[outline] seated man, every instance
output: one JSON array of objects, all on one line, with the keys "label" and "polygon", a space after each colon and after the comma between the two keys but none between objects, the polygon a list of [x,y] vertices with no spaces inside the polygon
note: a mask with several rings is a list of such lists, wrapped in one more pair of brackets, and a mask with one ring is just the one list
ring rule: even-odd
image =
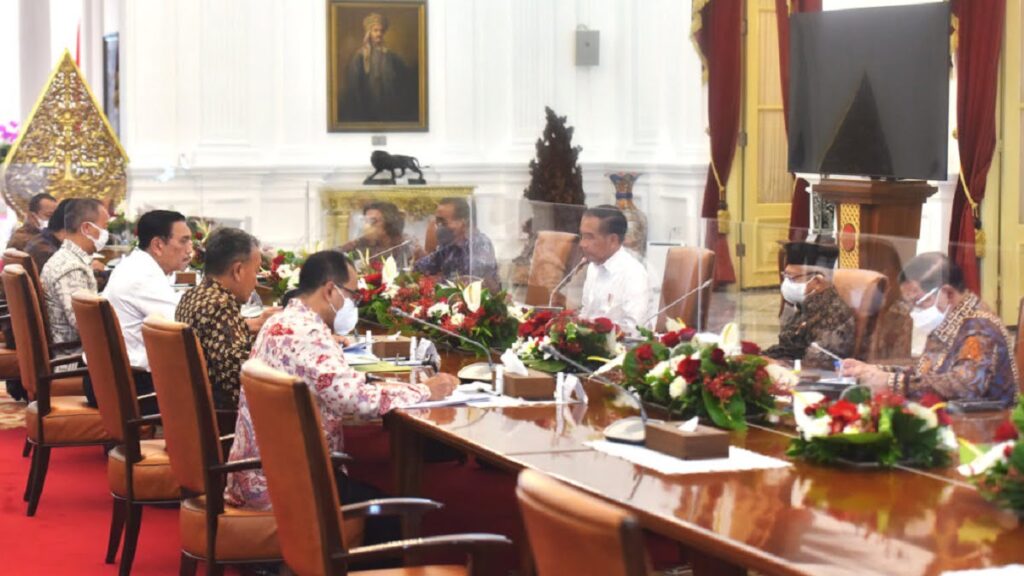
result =
[{"label": "seated man", "polygon": [[649,307],[650,289],[646,267],[622,246],[628,226],[626,218],[618,208],[607,204],[585,210],[580,223],[580,247],[585,259],[589,261],[583,292],[580,316],[587,319],[602,317],[608,318],[620,326],[627,335],[636,335],[641,324],[649,320]]},{"label": "seated man", "polygon": [[[375,419],[395,408],[430,399],[447,397],[458,381],[449,374],[440,374],[426,380],[424,384],[369,382],[364,374],[348,366],[341,348],[333,338],[334,326],[345,323],[339,312],[355,303],[358,275],[346,257],[337,251],[322,251],[309,256],[301,270],[298,288],[288,295],[285,308],[268,319],[257,336],[252,355],[273,368],[300,377],[316,395],[323,428],[331,451],[343,451],[343,419]],[[235,505],[258,509],[270,509],[265,475],[259,470],[230,473],[225,494],[227,501]],[[236,436],[230,452],[229,461],[259,457],[244,388],[240,396]],[[364,499],[352,493],[360,485],[349,478],[340,494],[343,504]]]},{"label": "seated man", "polygon": [[378,255],[382,257],[393,256],[399,269],[405,269],[412,265],[414,261],[424,255],[423,251],[418,242],[410,236],[404,234],[405,221],[401,213],[395,205],[389,202],[372,202],[363,207],[364,226],[360,237],[339,247],[340,251],[346,253],[357,251],[361,252],[368,251],[371,257]]},{"label": "seated man", "polygon": [[14,231],[6,247],[24,251],[25,247],[29,241],[40,233],[42,228],[46,227],[57,206],[57,202],[54,197],[46,193],[35,194],[30,200],[28,207],[28,213],[22,226]]},{"label": "seated man", "polygon": [[[143,215],[137,223],[138,247],[122,260],[111,274],[103,295],[111,304],[119,319],[131,367],[139,369],[134,374],[137,394],[143,395],[153,391],[148,359],[141,332],[143,320],[151,314],[158,314],[166,318],[173,318],[181,295],[173,289],[169,275],[186,268],[192,258],[192,235],[184,216],[176,211],[154,210]],[[145,413],[155,413],[155,404],[147,402],[139,407]],[[92,391],[87,382],[86,389],[87,395]]]},{"label": "seated man", "polygon": [[277,309],[268,309],[262,316],[246,319],[240,315],[241,305],[247,302],[256,285],[261,259],[259,242],[249,234],[236,228],[219,228],[209,235],[205,244],[204,278],[200,284],[186,292],[177,306],[175,314],[176,320],[191,325],[204,352],[215,408],[221,410],[237,410],[240,387],[239,377],[242,363],[249,357],[255,335],[267,317]]},{"label": "seated man", "polygon": [[779,343],[764,350],[764,355],[772,358],[791,361],[800,359],[805,367],[828,370],[835,370],[835,359],[810,345],[815,342],[821,347],[843,358],[852,355],[855,345],[856,321],[854,311],[841,299],[832,282],[832,272],[838,257],[837,246],[806,242],[790,242],[785,245],[787,264],[783,272],[781,289],[784,307],[780,320]]},{"label": "seated man", "polygon": [[497,263],[493,247],[489,238],[475,228],[470,233],[470,223],[475,224],[475,218],[472,214],[468,202],[463,198],[446,198],[441,200],[435,211],[436,227],[438,245],[434,252],[419,259],[414,266],[414,270],[429,275],[437,275],[449,278],[461,276],[470,276],[484,279],[484,286],[492,290],[498,290],[500,286],[497,275]]},{"label": "seated man", "polygon": [[110,218],[106,209],[100,201],[93,199],[78,199],[65,208],[65,238],[60,247],[42,268],[40,276],[51,341],[56,344],[78,341],[79,335],[76,318],[72,308],[72,295],[80,289],[96,293],[97,283],[91,266],[93,253],[103,248],[109,236],[106,228]]},{"label": "seated man", "polygon": [[1012,352],[1011,339],[1001,321],[976,295],[965,288],[962,270],[941,253],[924,253],[910,260],[900,274],[900,287],[903,299],[910,305],[914,329],[927,333],[924,350],[913,367],[891,367],[871,365],[851,359],[843,362],[844,372],[877,391],[890,391],[915,399],[931,392],[947,400],[984,400],[1000,402],[1006,409],[1016,403],[1018,367]]},{"label": "seated man", "polygon": [[37,269],[41,271],[44,265],[60,247],[66,236],[65,229],[65,217],[68,205],[75,199],[64,199],[57,206],[47,224],[37,236],[28,241],[24,250],[35,262]]}]

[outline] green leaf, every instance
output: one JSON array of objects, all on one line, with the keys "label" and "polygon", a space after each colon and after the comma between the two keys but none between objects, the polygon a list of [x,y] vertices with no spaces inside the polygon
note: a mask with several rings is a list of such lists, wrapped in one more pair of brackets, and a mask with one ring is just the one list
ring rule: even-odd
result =
[{"label": "green leaf", "polygon": [[706,388],[702,388],[702,395],[705,408],[713,423],[717,426],[725,429],[742,431],[746,429],[745,412],[745,405],[742,397],[738,394],[733,395],[724,407],[720,400],[716,397]]},{"label": "green leaf", "polygon": [[530,368],[540,371],[553,374],[566,370],[567,364],[561,361],[554,359],[538,359],[534,360],[525,360],[523,364]]}]

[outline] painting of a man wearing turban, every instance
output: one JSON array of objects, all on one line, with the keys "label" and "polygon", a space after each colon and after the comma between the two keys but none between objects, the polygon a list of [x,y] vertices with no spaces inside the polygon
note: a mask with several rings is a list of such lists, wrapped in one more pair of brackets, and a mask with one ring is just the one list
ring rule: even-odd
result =
[{"label": "painting of a man wearing turban", "polygon": [[425,2],[355,2],[343,0],[329,0],[328,11],[330,96],[329,101],[329,131],[406,131],[425,130],[427,126],[426,107],[426,57]]}]

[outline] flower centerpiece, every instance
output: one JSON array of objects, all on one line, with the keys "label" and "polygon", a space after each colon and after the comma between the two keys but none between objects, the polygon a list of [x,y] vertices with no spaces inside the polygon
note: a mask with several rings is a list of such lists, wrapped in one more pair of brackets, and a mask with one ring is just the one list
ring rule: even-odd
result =
[{"label": "flower centerpiece", "polygon": [[270,289],[273,301],[280,302],[286,292],[298,286],[299,276],[305,257],[299,253],[279,249],[275,252],[264,252],[262,270],[260,274],[262,284]]},{"label": "flower centerpiece", "polygon": [[799,437],[793,439],[788,450],[788,455],[822,464],[845,463],[868,464],[889,467],[899,464],[922,468],[948,465],[950,453],[957,446],[942,404],[935,398],[926,398],[920,402],[909,402],[901,395],[885,393],[872,396],[868,393],[851,395],[847,398],[832,401],[817,393],[794,393],[794,416]]},{"label": "flower centerpiece", "polygon": [[1003,507],[1015,510],[1019,514],[1024,513],[1024,442],[1019,442],[1024,426],[1024,397],[1012,412],[1010,419],[1001,424],[995,432],[995,444],[988,450],[982,453],[974,446],[966,442],[961,442],[977,456],[969,462],[961,465],[958,470],[964,476],[970,476],[984,498]]},{"label": "flower centerpiece", "polygon": [[511,348],[527,367],[550,373],[576,371],[574,367],[544,351],[550,345],[563,355],[588,368],[596,368],[621,353],[622,331],[608,318],[582,319],[573,311],[564,311],[556,315],[548,311],[534,311],[525,317],[519,325],[517,339]]},{"label": "flower centerpiece", "polygon": [[186,221],[192,235],[193,253],[191,266],[196,269],[202,269],[205,262],[205,242],[216,225],[215,221],[203,217],[189,216]]},{"label": "flower centerpiece", "polygon": [[740,341],[734,326],[729,324],[718,339],[700,340],[695,330],[684,327],[657,338],[648,333],[648,340],[626,354],[622,363],[625,386],[639,394],[642,400],[667,408],[673,417],[690,418],[697,416],[725,429],[744,431],[748,414],[769,412],[774,409],[774,396],[784,392],[769,373],[767,360],[759,356],[760,350],[754,343]]}]

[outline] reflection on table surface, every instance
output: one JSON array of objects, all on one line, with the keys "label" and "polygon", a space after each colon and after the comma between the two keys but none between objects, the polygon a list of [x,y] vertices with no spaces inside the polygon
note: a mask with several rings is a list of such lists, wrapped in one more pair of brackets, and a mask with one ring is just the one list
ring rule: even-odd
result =
[{"label": "reflection on table surface", "polygon": [[[984,501],[953,467],[929,471],[831,468],[795,461],[790,468],[719,474],[667,476],[588,448],[583,442],[600,439],[605,425],[621,417],[636,414],[635,409],[612,402],[592,383],[588,383],[589,404],[500,408],[454,407],[397,411],[398,426],[495,458],[514,468],[536,468],[634,511],[647,528],[742,565],[775,574],[860,574],[873,573],[938,574],[945,570],[1024,562],[1024,532],[1016,516]],[[782,459],[794,431],[783,423],[776,428],[757,425],[742,433],[731,432],[732,444]],[[954,428],[980,436],[988,435],[1006,414],[985,413],[956,416]]]}]

